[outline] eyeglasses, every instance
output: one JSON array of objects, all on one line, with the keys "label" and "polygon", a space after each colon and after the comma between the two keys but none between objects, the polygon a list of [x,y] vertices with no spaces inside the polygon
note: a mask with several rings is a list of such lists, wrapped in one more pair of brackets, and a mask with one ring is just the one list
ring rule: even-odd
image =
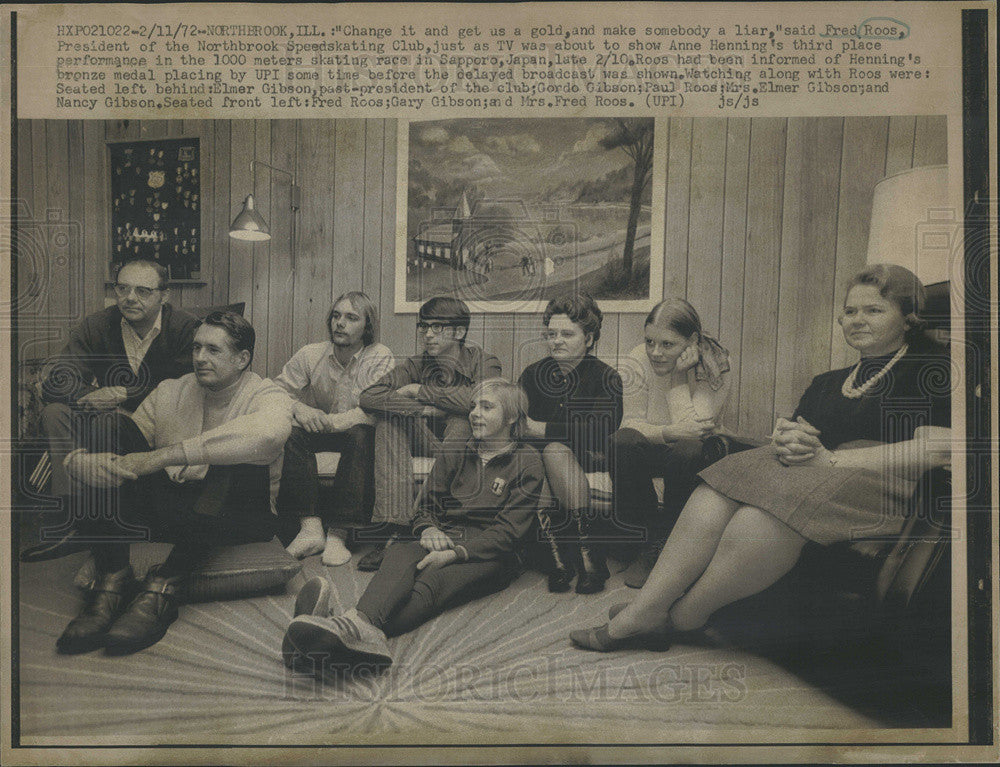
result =
[{"label": "eyeglasses", "polygon": [[427,322],[421,321],[417,323],[417,328],[420,333],[424,334],[429,330],[432,336],[439,336],[445,329],[451,327],[451,325],[439,322]]},{"label": "eyeglasses", "polygon": [[155,291],[162,291],[162,288],[152,288],[144,286],[135,286],[122,283],[116,283],[113,287],[118,298],[126,298],[133,290],[136,296],[143,300],[148,300]]}]

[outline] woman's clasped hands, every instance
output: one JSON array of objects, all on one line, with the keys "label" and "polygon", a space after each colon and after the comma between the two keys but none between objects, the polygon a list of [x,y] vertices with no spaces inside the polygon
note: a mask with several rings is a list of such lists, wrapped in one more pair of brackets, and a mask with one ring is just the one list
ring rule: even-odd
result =
[{"label": "woman's clasped hands", "polygon": [[783,418],[778,418],[772,437],[772,442],[780,462],[787,466],[800,466],[816,462],[831,463],[831,453],[823,445],[819,438],[820,431],[799,415],[794,421]]}]

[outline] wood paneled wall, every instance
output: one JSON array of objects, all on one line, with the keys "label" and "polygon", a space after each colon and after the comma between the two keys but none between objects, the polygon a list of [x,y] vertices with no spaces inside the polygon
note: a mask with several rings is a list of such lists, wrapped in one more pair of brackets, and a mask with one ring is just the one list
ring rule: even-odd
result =
[{"label": "wood paneled wall", "polygon": [[[21,121],[18,126],[18,195],[37,221],[59,215],[78,224],[79,239],[51,237],[44,247],[19,246],[20,358],[41,357],[61,347],[68,324],[103,304],[109,258],[107,141],[186,136],[200,137],[202,165],[202,273],[205,284],[174,287],[171,301],[183,307],[243,301],[259,335],[254,369],[273,376],[296,348],[326,336],[323,324],[331,299],[345,290],[363,289],[381,306],[382,340],[401,356],[417,349],[413,316],[393,314],[396,130],[395,120],[288,120],[186,121]],[[727,427],[748,434],[768,434],[775,415],[788,414],[813,375],[852,361],[835,320],[844,283],[865,261],[873,186],[882,177],[914,166],[946,163],[946,123],[943,117],[843,118],[673,118],[657,124],[667,148],[663,294],[685,296],[700,312],[706,329],[731,351],[733,388],[725,419]],[[513,376],[542,353],[539,315],[480,315],[473,318],[469,339],[492,350]],[[643,314],[606,314],[598,354],[611,363],[641,341]],[[273,232],[270,242],[252,244],[229,239],[228,224],[251,189]],[[297,173],[302,194],[294,272],[289,251],[289,178],[260,168],[254,190],[248,162],[254,158]]]}]

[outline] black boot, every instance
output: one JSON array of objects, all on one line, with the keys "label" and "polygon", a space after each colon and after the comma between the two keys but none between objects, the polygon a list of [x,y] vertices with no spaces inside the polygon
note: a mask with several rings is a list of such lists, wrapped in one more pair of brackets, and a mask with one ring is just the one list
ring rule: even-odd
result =
[{"label": "black boot", "polygon": [[581,513],[574,512],[574,518],[577,523],[579,532],[579,548],[581,565],[575,591],[579,594],[594,594],[604,590],[606,581],[611,574],[607,567],[603,550],[596,545],[592,538],[590,521]]},{"label": "black boot", "polygon": [[100,575],[86,605],[79,615],[70,622],[56,643],[57,652],[64,654],[77,654],[92,651],[105,645],[109,629],[122,612],[135,592],[136,585],[132,570],[129,565],[118,572]]},{"label": "black boot", "polygon": [[560,593],[568,591],[571,587],[572,581],[575,575],[575,570],[571,567],[563,567],[552,570],[548,575],[548,591],[554,593]]},{"label": "black boot", "polygon": [[555,509],[536,512],[539,525],[539,540],[545,544],[546,554],[542,555],[547,560],[548,580],[548,591],[552,593],[560,593],[568,591],[571,587],[572,581],[576,573],[571,556],[567,556],[567,545],[558,539],[557,532],[561,527],[565,527],[558,518],[554,519],[558,513]]},{"label": "black boot", "polygon": [[150,571],[141,587],[139,594],[107,632],[105,651],[107,655],[123,655],[137,652],[158,642],[178,616],[178,605],[177,588],[181,578],[160,576],[155,569]]}]

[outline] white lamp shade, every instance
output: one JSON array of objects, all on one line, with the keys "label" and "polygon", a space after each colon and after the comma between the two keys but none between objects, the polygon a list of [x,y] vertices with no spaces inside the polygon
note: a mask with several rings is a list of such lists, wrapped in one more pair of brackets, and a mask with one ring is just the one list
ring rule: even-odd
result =
[{"label": "white lamp shade", "polygon": [[243,208],[231,224],[229,234],[231,238],[247,241],[265,241],[271,238],[266,222],[255,208],[253,194],[247,196]]},{"label": "white lamp shade", "polygon": [[951,259],[961,255],[954,245],[959,231],[957,212],[948,205],[948,165],[938,165],[914,168],[882,179],[875,185],[866,263],[889,263],[903,266],[915,273],[925,286],[950,280]]}]

